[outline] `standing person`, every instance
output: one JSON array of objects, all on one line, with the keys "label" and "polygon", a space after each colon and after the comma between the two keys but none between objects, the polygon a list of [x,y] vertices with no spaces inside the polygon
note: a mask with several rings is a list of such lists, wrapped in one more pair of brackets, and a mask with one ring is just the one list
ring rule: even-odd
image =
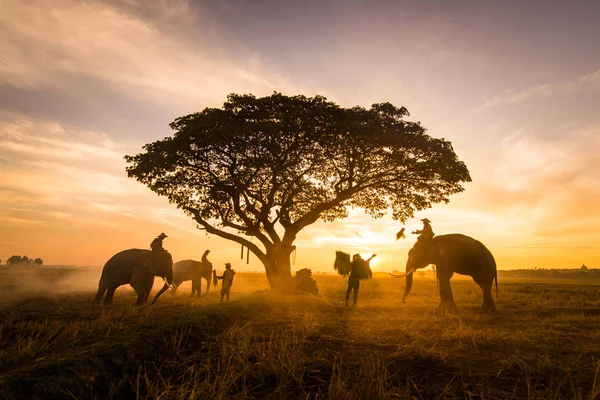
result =
[{"label": "standing person", "polygon": [[230,290],[233,282],[235,271],[231,269],[231,263],[226,263],[225,265],[226,269],[222,276],[216,278],[223,280],[221,292],[221,305],[225,296],[227,297],[227,301],[229,301]]},{"label": "standing person", "polygon": [[346,294],[346,299],[345,306],[349,306],[348,305],[349,298],[351,291],[354,291],[353,296],[353,305],[357,306],[358,297],[358,293],[361,279],[369,279],[372,275],[369,264],[370,260],[376,256],[374,253],[368,260],[364,260],[359,254],[355,254],[351,263],[351,271],[349,277],[348,284],[348,288]]},{"label": "standing person", "polygon": [[164,234],[166,233],[161,233],[159,236],[154,239],[150,245],[151,250],[156,252],[158,251],[162,251],[164,250],[163,245],[163,239],[168,237]]},{"label": "standing person", "polygon": [[430,224],[432,222],[425,218],[421,220],[423,223],[423,228],[420,230],[413,231],[412,234],[419,234],[417,240],[421,240],[423,239],[427,240],[431,240],[434,236],[435,235]]}]

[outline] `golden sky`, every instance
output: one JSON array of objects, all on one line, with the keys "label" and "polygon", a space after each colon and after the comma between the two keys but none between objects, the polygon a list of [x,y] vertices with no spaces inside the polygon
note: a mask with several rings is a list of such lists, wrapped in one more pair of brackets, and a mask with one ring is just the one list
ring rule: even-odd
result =
[{"label": "golden sky", "polygon": [[[446,205],[438,205],[415,216],[406,225],[408,231],[421,227],[420,218],[429,217],[437,234],[458,232],[477,238],[492,250],[500,269],[600,267],[600,112],[600,46],[599,3],[583,0],[535,2],[437,1],[368,1],[250,2],[227,0],[217,2],[159,1],[0,0],[0,258],[3,262],[13,254],[44,258],[46,264],[101,265],[120,249],[145,248],[158,233],[166,232],[165,247],[178,259],[199,258],[207,247],[212,251],[210,259],[217,265],[230,261],[239,270],[263,270],[254,257],[248,266],[239,257],[239,246],[196,230],[194,222],[142,185],[126,177],[123,155],[139,153],[143,144],[172,134],[168,125],[175,117],[224,103],[227,93],[323,95],[345,107],[386,101],[409,108],[411,119],[421,121],[432,136],[449,138],[474,179]],[[414,237],[396,242],[394,234],[402,226],[389,217],[374,220],[355,209],[347,219],[311,225],[299,235],[296,268],[331,271],[335,250],[378,254],[375,270],[402,270]]]}]

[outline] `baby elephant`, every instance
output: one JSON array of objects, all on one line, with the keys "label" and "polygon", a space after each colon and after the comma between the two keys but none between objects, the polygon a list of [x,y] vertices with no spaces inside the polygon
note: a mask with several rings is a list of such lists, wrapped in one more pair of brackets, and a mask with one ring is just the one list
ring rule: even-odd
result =
[{"label": "baby elephant", "polygon": [[207,250],[202,257],[204,261],[186,260],[176,262],[173,266],[173,284],[172,295],[176,293],[177,288],[182,282],[192,280],[192,290],[190,296],[193,297],[200,297],[201,293],[201,279],[203,278],[207,281],[206,288],[208,294],[208,292],[212,278],[213,270],[212,264],[205,258],[209,251]]}]

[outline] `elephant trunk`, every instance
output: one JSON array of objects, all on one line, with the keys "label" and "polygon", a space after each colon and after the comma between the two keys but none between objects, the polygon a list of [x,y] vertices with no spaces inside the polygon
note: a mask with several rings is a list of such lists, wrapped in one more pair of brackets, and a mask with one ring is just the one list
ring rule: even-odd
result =
[{"label": "elephant trunk", "polygon": [[[172,261],[171,261],[167,268],[164,271],[164,273],[162,277],[165,279],[165,283],[163,286],[156,295],[153,300],[152,304],[155,304],[158,298],[167,290],[171,287],[173,287],[173,272]],[[170,259],[170,254],[169,257]]]},{"label": "elephant trunk", "polygon": [[173,285],[173,271],[172,267],[167,270],[167,271],[164,278],[165,278],[166,282],[169,286]]},{"label": "elephant trunk", "polygon": [[165,283],[158,293],[157,293],[152,302],[152,304],[155,304],[157,300],[170,286],[171,285],[166,282]]},{"label": "elephant trunk", "polygon": [[402,302],[405,303],[405,301],[411,290],[413,281],[413,277],[414,269],[411,268],[409,269],[407,264],[406,281],[406,285],[404,293],[402,298]]}]

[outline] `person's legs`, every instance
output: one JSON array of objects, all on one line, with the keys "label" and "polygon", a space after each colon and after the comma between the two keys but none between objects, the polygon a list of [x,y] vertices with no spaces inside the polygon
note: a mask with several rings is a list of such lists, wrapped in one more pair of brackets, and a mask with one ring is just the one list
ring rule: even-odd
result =
[{"label": "person's legs", "polygon": [[348,284],[348,286],[345,299],[345,305],[348,306],[348,303],[351,290],[353,289],[352,280],[349,279]]},{"label": "person's legs", "polygon": [[354,293],[353,304],[357,306],[359,288],[360,286],[360,280],[356,279],[354,283]]}]

